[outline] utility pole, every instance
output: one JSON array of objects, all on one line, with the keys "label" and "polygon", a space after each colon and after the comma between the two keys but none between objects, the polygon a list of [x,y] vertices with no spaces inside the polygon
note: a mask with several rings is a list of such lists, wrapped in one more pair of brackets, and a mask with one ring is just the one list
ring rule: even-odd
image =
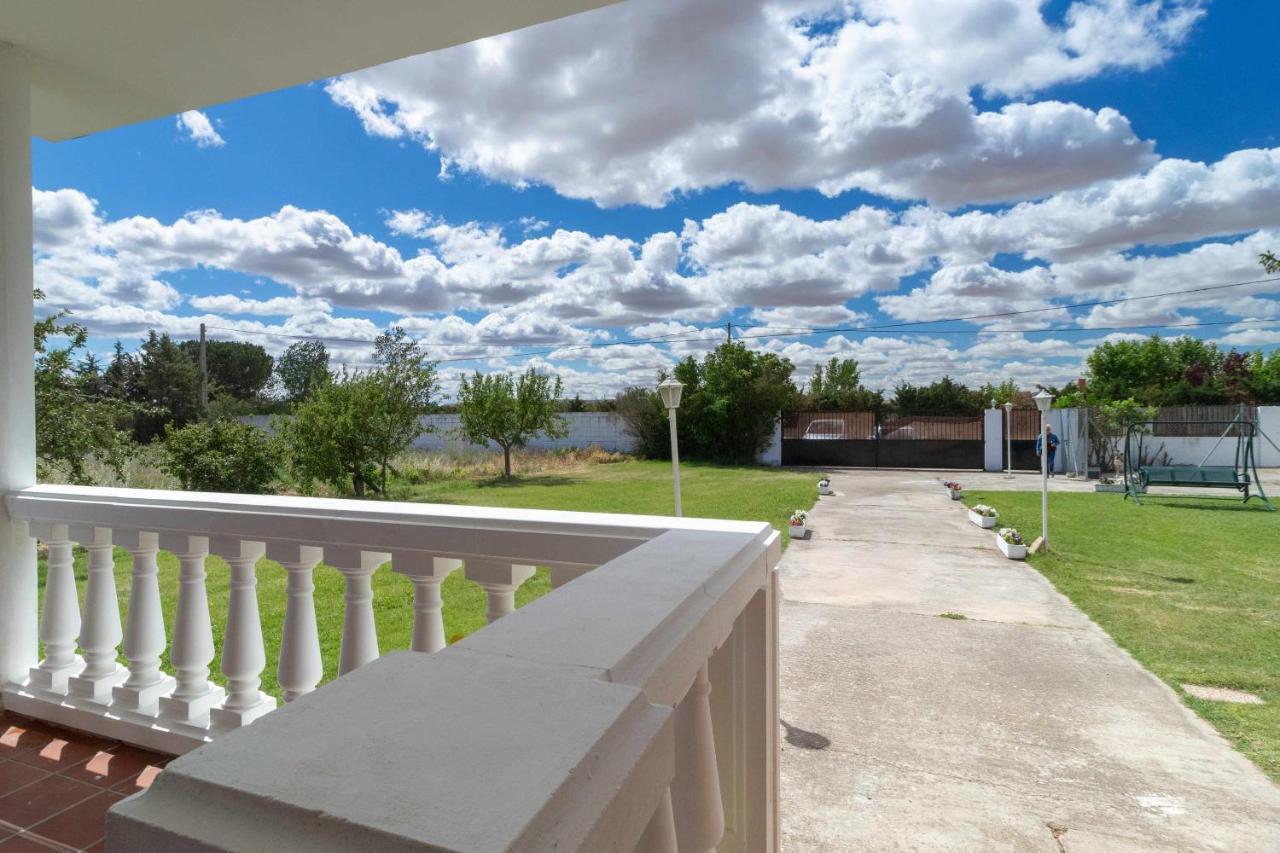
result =
[{"label": "utility pole", "polygon": [[731,321],[726,323],[727,341],[732,342],[733,338],[732,331],[733,325]]},{"label": "utility pole", "polygon": [[206,325],[202,322],[199,328],[199,351],[198,358],[201,377],[200,390],[201,411],[203,416],[207,418],[208,414],[208,373],[206,343]]}]

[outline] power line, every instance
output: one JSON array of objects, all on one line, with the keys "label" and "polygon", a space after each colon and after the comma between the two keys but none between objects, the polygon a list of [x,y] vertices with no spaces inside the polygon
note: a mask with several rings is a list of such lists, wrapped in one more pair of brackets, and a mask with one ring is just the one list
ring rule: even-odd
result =
[{"label": "power line", "polygon": [[[1217,291],[1280,281],[1280,276],[1131,296],[1001,312],[883,324],[826,328],[796,329],[737,335],[737,340],[791,337],[802,337],[846,333],[863,334],[890,331],[900,334],[930,334],[943,335],[966,334],[1028,334],[1062,332],[1096,333],[1100,332],[1182,328],[1276,322],[1280,321],[1219,321],[1199,323],[1159,324],[1086,328],[1077,326],[1047,329],[1001,330],[970,329],[960,330],[932,329],[918,330],[914,327],[953,322],[968,322],[1024,316],[1037,313],[1067,311],[1082,308],[1105,306],[1159,298]],[[718,332],[713,328],[703,328],[691,337],[676,337],[680,331],[658,336],[637,337],[620,341],[554,345],[554,348],[498,355],[482,354],[439,359],[436,363],[452,363],[498,357],[509,359],[527,358],[570,351],[660,343],[709,343]],[[373,344],[374,340],[345,338],[323,335],[305,335],[207,325],[208,329],[249,336],[254,335],[303,340],[319,340],[360,345]],[[415,342],[430,348],[477,348],[487,346],[520,346],[492,340],[463,344],[436,344],[420,340]],[[729,340],[733,340],[733,322],[726,324]]]}]

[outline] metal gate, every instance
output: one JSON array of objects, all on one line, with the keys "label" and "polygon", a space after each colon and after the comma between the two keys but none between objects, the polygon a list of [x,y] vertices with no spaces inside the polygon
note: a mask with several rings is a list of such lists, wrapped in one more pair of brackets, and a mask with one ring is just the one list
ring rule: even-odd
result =
[{"label": "metal gate", "polygon": [[878,415],[871,411],[855,412],[799,411],[783,415],[782,465],[861,467],[980,469],[984,468],[984,419],[982,415]]}]

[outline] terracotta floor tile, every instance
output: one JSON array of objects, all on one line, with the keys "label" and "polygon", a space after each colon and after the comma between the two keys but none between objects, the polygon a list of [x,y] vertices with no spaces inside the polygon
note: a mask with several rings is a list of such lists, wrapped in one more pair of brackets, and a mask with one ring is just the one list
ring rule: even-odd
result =
[{"label": "terracotta floor tile", "polygon": [[104,791],[93,797],[77,804],[32,827],[29,832],[71,847],[82,849],[104,838],[106,814],[110,806],[124,797],[120,794]]},{"label": "terracotta floor tile", "polygon": [[100,788],[61,776],[52,775],[26,786],[0,799],[0,820],[12,826],[25,829],[58,813],[100,792]]},{"label": "terracotta floor tile", "polygon": [[76,737],[75,733],[65,732],[56,735],[40,747],[19,752],[11,756],[10,760],[42,769],[51,772],[57,772],[71,768],[84,763],[99,751],[100,747],[96,742],[86,742]]},{"label": "terracotta floor tile", "polygon": [[0,759],[0,798],[40,779],[48,775],[46,771],[24,764]]},{"label": "terracotta floor tile", "polygon": [[128,795],[148,788],[163,768],[151,765],[144,769],[138,775],[128,779],[112,788],[110,790]]},{"label": "terracotta floor tile", "polygon": [[0,726],[0,758],[11,758],[17,754],[42,747],[58,736],[53,730],[33,721],[22,720],[15,722],[7,722]]},{"label": "terracotta floor tile", "polygon": [[0,842],[0,853],[50,853],[50,851],[66,851],[76,849],[66,847],[52,842],[42,843],[28,834],[22,834],[13,836]]},{"label": "terracotta floor tile", "polygon": [[60,775],[107,788],[116,786],[137,776],[149,767],[162,765],[167,762],[167,758],[131,748],[123,746],[109,750],[98,750],[88,760],[62,771]]}]

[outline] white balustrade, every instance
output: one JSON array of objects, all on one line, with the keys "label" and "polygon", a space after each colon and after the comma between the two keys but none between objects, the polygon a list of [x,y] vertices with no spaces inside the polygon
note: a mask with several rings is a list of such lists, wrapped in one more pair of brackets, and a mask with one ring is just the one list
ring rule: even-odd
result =
[{"label": "white balustrade", "polygon": [[[634,850],[643,853],[774,852],[777,842],[776,534],[762,524],[319,500],[37,486],[4,496],[6,509],[48,545],[48,577],[39,634],[47,652],[22,683],[1,685],[5,708],[175,754],[208,747],[169,766],[146,794],[115,807],[110,842],[121,849],[161,848],[177,834],[194,844],[234,849],[338,844],[456,849]],[[380,657],[371,582],[386,561],[414,586],[412,651],[432,653]],[[258,602],[257,563],[266,555],[287,573],[278,678],[290,713],[271,714],[277,703],[260,689],[266,658]],[[322,559],[345,578],[340,680],[313,694],[323,675],[314,574]],[[446,649],[441,585],[459,567],[486,592],[489,627]],[[229,565],[227,615],[220,662],[226,690],[209,681],[215,647],[205,569],[210,552]],[[157,577],[160,549],[176,555],[180,579],[170,649],[174,678],[159,669],[167,640]],[[362,782],[358,789],[301,787],[320,739],[326,742],[326,761]],[[512,620],[516,591],[540,565],[550,568],[553,591]],[[130,552],[133,570],[123,631],[114,578],[113,545]],[[77,612],[72,541],[89,550],[83,609]],[[368,738],[331,738],[357,717]],[[251,723],[225,742],[216,735]],[[127,670],[115,662],[122,639]],[[549,712],[568,725],[548,726]],[[413,808],[386,808],[402,799]]]},{"label": "white balustrade", "polygon": [[438,557],[420,552],[399,552],[392,555],[392,567],[394,571],[408,577],[414,586],[414,618],[411,643],[411,650],[430,653],[442,650],[446,645],[443,618],[442,584],[449,574],[461,567],[462,561],[455,559]]},{"label": "white balustrade", "polygon": [[343,675],[376,659],[380,655],[373,606],[372,576],[379,567],[390,559],[390,554],[336,547],[325,549],[326,563],[341,572],[345,578],[344,616],[338,674]]},{"label": "white balustrade", "polygon": [[176,723],[207,728],[211,709],[221,704],[226,692],[209,680],[209,667],[215,654],[206,584],[206,561],[209,554],[209,541],[207,537],[172,534],[160,537],[162,546],[174,553],[179,562],[179,585],[170,658],[176,674],[176,685],[171,695],[159,700],[161,717]]},{"label": "white balustrade", "polygon": [[226,561],[230,569],[227,619],[221,659],[221,670],[226,679],[226,697],[220,706],[211,710],[211,724],[217,728],[233,728],[245,725],[274,709],[277,701],[259,690],[261,673],[266,661],[256,590],[256,564],[265,552],[265,543],[253,541],[213,539],[211,543],[211,550]]},{"label": "white balustrade", "polygon": [[287,573],[287,597],[277,677],[287,703],[301,696],[314,690],[323,675],[323,667],[314,601],[314,569],[323,557],[322,549],[312,546],[302,546],[280,543],[268,543],[267,556],[278,561]]},{"label": "white balustrade", "polygon": [[81,673],[68,679],[68,691],[70,695],[96,703],[109,704],[112,698],[112,688],[125,679],[129,673],[117,663],[117,649],[123,637],[114,573],[112,530],[104,527],[72,528],[72,536],[88,550],[87,571],[79,644],[83,650],[85,665]]},{"label": "white balustrade", "polygon": [[114,704],[121,709],[151,716],[157,715],[159,699],[173,691],[176,680],[160,671],[160,660],[167,644],[158,581],[158,534],[150,532],[125,531],[120,535],[118,544],[130,551],[132,559],[131,582],[123,649],[128,662],[129,676],[123,684],[113,689]]},{"label": "white balustrade", "polygon": [[84,666],[84,660],[76,654],[77,640],[81,625],[80,608],[74,573],[73,547],[66,524],[52,524],[33,529],[33,534],[40,536],[47,546],[47,567],[44,605],[40,625],[40,639],[45,648],[45,657],[37,667],[30,668],[29,679],[32,684],[52,692],[67,693],[67,679],[79,674]]},{"label": "white balustrade", "polygon": [[674,810],[674,823],[681,853],[707,853],[716,849],[724,835],[725,827],[710,701],[711,687],[705,663],[698,671],[691,689],[676,710],[675,724],[677,770],[671,793]]},{"label": "white balustrade", "polygon": [[477,583],[485,590],[487,597],[486,619],[490,624],[515,610],[515,594],[518,587],[535,573],[537,566],[487,560],[466,560],[465,571],[467,578]]}]

